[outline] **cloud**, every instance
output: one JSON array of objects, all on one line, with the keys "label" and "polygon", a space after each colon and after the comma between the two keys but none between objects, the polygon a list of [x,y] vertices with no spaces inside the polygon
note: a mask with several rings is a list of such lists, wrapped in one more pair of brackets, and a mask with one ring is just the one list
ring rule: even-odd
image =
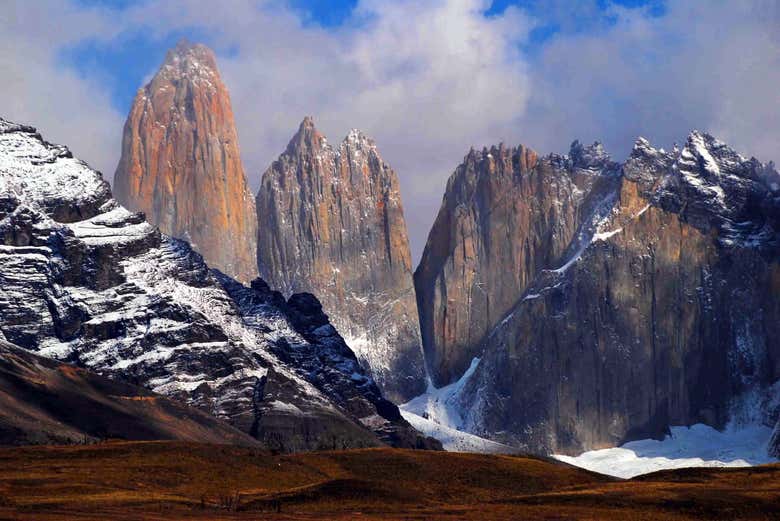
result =
[{"label": "cloud", "polygon": [[[313,115],[319,128],[335,142],[355,126],[376,138],[380,151],[400,177],[414,257],[418,258],[441,200],[446,180],[469,149],[499,142],[528,144],[541,152],[565,152],[573,139],[602,140],[617,159],[625,157],[636,136],[643,135],[663,147],[684,138],[693,127],[708,130],[761,160],[776,159],[780,132],[780,61],[778,3],[771,0],[749,2],[693,1],[669,2],[663,10],[609,6],[606,11],[596,1],[575,3],[549,0],[525,10],[511,7],[497,15],[485,16],[488,0],[361,0],[350,18],[336,28],[320,28],[283,2],[234,0],[224,9],[215,9],[212,1],[149,0],[120,12],[69,6],[56,2],[12,2],[11,23],[0,19],[0,34],[8,43],[0,53],[0,63],[11,79],[0,84],[4,115],[39,125],[47,137],[70,144],[74,151],[111,176],[118,157],[122,119],[97,75],[83,78],[57,64],[57,50],[84,39],[113,42],[130,32],[158,39],[193,28],[217,48],[222,73],[231,93],[247,173],[255,187],[263,170],[282,152],[304,115]],[[552,25],[559,29],[541,43],[528,40],[534,27]]]},{"label": "cloud", "polygon": [[58,63],[58,53],[63,47],[79,40],[84,33],[96,38],[110,39],[117,34],[100,11],[62,7],[62,3],[41,1],[33,2],[11,2],[3,6],[3,14],[0,18],[0,36],[5,43],[0,50],[0,69],[2,73],[0,84],[1,116],[11,120],[34,125],[51,141],[68,144],[74,153],[111,178],[116,164],[124,116],[111,106],[109,95],[94,79],[82,77]]},{"label": "cloud", "polygon": [[636,136],[642,135],[663,146],[685,138],[688,132],[696,127],[713,133],[741,151],[767,160],[776,158],[780,134],[780,91],[775,87],[780,79],[780,49],[777,29],[780,25],[780,4],[771,1],[745,2],[670,2],[662,16],[651,16],[646,10],[612,7],[608,14],[614,17],[614,24],[596,33],[580,32],[560,36],[550,41],[535,61],[533,79],[533,97],[522,120],[535,144],[545,150],[562,149],[565,140],[575,137],[603,140],[618,158],[624,158]]}]

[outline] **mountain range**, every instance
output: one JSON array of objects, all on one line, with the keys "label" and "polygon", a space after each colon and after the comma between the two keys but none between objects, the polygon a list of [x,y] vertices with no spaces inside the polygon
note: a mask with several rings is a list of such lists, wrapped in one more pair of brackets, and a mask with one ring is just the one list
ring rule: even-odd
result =
[{"label": "mountain range", "polygon": [[32,128],[0,119],[0,335],[20,348],[133,385],[138,396],[146,392],[182,402],[189,420],[210,413],[222,429],[280,451],[378,446],[428,448],[457,447],[488,451],[575,454],[647,438],[663,438],[672,427],[702,423],[722,430],[741,425],[778,426],[769,450],[780,451],[780,176],[772,163],[746,158],[705,132],[692,131],[683,145],[666,152],[640,137],[625,162],[614,161],[600,144],[573,143],[567,154],[541,155],[524,145],[471,149],[449,179],[419,265],[413,270],[398,178],[373,140],[356,129],[332,147],[308,117],[264,173],[255,199],[249,191],[228,96],[211,50],[183,42],[170,51],[157,74],[137,94],[126,123],[114,189],[63,146],[48,143]]}]

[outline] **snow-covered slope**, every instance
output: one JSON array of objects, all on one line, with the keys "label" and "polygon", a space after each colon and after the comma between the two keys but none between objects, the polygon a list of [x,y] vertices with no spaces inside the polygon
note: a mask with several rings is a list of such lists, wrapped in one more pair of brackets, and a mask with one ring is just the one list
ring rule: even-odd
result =
[{"label": "snow-covered slope", "polygon": [[645,439],[627,443],[619,447],[586,452],[576,457],[561,455],[555,455],[557,459],[592,471],[623,478],[628,478],[660,470],[691,467],[743,467],[770,463],[778,461],[767,453],[767,444],[773,430],[764,426],[756,426],[728,429],[722,432],[702,424],[697,424],[690,427],[671,427],[671,433],[662,440]]},{"label": "snow-covered slope", "polygon": [[[397,408],[383,399],[374,382],[363,373],[355,357],[321,312],[312,296],[287,301],[273,294],[260,280],[249,289],[208,268],[203,259],[184,242],[166,237],[145,221],[143,215],[127,211],[113,199],[107,183],[84,163],[72,157],[66,147],[46,143],[34,129],[0,120],[0,244],[0,331],[8,340],[30,350],[128,380],[195,405],[281,450],[367,446],[379,444],[379,439],[409,447],[426,443],[401,417]],[[248,306],[252,299],[265,301],[263,306]],[[310,331],[316,322],[319,334]]]},{"label": "snow-covered slope", "polygon": [[517,451],[513,447],[485,439],[463,431],[463,416],[459,403],[460,395],[465,384],[473,374],[480,362],[480,358],[475,358],[460,379],[451,384],[438,388],[429,383],[426,393],[416,397],[400,407],[403,417],[418,430],[440,441],[446,451],[490,453],[511,453]]}]

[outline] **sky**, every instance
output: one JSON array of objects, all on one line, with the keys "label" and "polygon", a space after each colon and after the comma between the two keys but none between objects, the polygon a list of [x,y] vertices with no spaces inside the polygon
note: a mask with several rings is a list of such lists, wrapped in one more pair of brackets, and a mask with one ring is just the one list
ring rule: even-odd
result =
[{"label": "sky", "polygon": [[119,158],[122,128],[136,91],[152,77],[170,47],[183,37],[212,46],[231,96],[245,168],[252,187],[256,189],[263,171],[283,150],[304,116],[309,115],[331,142],[338,142],[354,127],[375,138],[379,151],[399,176],[413,255],[418,259],[441,201],[446,181],[469,150],[503,142],[509,145],[526,144],[540,153],[566,153],[572,140],[601,141],[616,160],[624,160],[639,135],[667,149],[694,129],[705,130],[735,147],[740,153],[767,161],[780,158],[780,0],[493,0],[228,0],[217,9],[211,0],[3,0],[0,15],[0,117],[37,126],[48,140],[65,144],[111,181]]}]

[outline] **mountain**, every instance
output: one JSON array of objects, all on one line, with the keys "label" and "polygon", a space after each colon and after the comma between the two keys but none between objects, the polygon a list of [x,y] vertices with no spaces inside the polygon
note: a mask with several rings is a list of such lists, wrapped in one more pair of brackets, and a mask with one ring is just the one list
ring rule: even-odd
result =
[{"label": "mountain", "polygon": [[205,46],[182,41],[168,53],[162,66],[149,83],[137,93],[124,128],[121,158],[114,177],[114,190],[117,200],[130,210],[144,212],[148,220],[164,233],[187,241],[214,267],[246,283],[256,276],[256,216],[253,199],[244,173],[229,95],[220,77],[213,52]]},{"label": "mountain", "polygon": [[261,224],[258,230],[258,265],[262,277],[286,295],[303,291],[317,294],[334,324],[388,397],[400,402],[422,393],[426,386],[407,232],[396,174],[381,157],[374,142],[354,129],[337,148],[332,147],[307,116],[283,153],[265,172],[257,196],[257,210]]},{"label": "mountain", "polygon": [[0,340],[0,445],[61,444],[92,442],[102,439],[152,440],[174,440],[252,446],[260,446],[256,440],[207,414],[139,387],[108,379],[86,370],[37,355]]},{"label": "mountain", "polygon": [[398,446],[437,448],[438,444],[422,437],[401,418],[398,408],[385,399],[326,317],[313,295],[294,295],[287,301],[258,278],[248,287],[209,267],[187,243],[164,235],[142,217],[117,204],[102,176],[74,157],[66,147],[45,142],[35,129],[0,119],[0,331],[6,340],[38,354],[87,368],[195,406],[257,439],[270,448],[283,451],[374,446],[386,443]]},{"label": "mountain", "polygon": [[[639,138],[627,162],[616,166],[606,159],[600,147],[573,146],[569,156],[547,156],[525,170],[513,159],[513,184],[521,185],[542,177],[528,194],[487,189],[470,198],[458,194],[469,191],[470,160],[453,175],[437,224],[450,226],[451,215],[461,216],[474,233],[450,234],[442,247],[432,231],[428,251],[437,247],[456,258],[470,251],[473,268],[438,272],[429,252],[416,272],[423,327],[426,348],[433,337],[433,353],[449,364],[438,374],[443,379],[469,356],[476,357],[471,375],[448,400],[461,414],[461,429],[536,453],[575,453],[643,438],[661,438],[670,426],[703,423],[717,428],[750,423],[773,425],[778,416],[776,383],[780,375],[780,179],[773,165],[745,158],[708,134],[692,132],[683,148],[667,152]],[[522,279],[513,304],[492,314],[479,345],[467,344],[462,355],[439,348],[434,342],[443,337],[436,317],[468,316],[468,308],[453,306],[452,288],[473,288],[473,281],[488,281],[503,269],[511,273],[510,281]],[[488,232],[522,239],[522,255],[511,257],[493,248],[487,261],[476,244],[491,244]],[[508,225],[469,217],[500,214],[506,204],[513,204]],[[488,174],[503,171],[489,166],[501,153],[495,150],[478,155]],[[526,213],[537,212],[525,236],[512,227]],[[425,300],[446,290],[446,299]],[[517,201],[502,203],[504,192]],[[505,306],[510,297],[495,304]]]},{"label": "mountain", "polygon": [[581,224],[593,214],[603,211],[602,199],[617,179],[618,165],[610,161],[598,143],[587,148],[575,142],[570,158],[552,157],[539,159],[535,151],[523,146],[509,148],[501,145],[479,151],[471,150],[448,181],[442,205],[431,230],[419,265],[414,276],[424,347],[434,382],[442,386],[457,380],[479,354],[481,340],[503,317],[541,269],[551,267],[570,245]]}]

